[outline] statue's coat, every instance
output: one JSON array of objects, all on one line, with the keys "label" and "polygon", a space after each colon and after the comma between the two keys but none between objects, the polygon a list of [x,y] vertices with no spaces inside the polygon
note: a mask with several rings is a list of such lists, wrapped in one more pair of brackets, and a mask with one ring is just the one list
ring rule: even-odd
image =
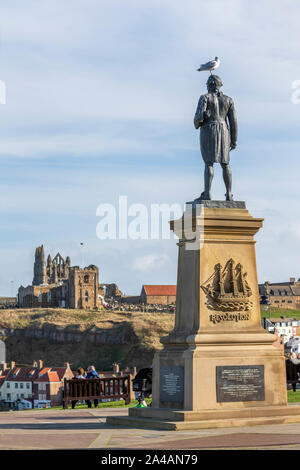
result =
[{"label": "statue's coat", "polygon": [[194,119],[194,124],[196,129],[200,128],[200,144],[201,152],[204,162],[208,164],[219,163],[223,163],[228,164],[230,159],[229,153],[231,144],[235,148],[237,139],[237,120],[233,100],[221,92],[215,93],[208,92],[200,97]]}]

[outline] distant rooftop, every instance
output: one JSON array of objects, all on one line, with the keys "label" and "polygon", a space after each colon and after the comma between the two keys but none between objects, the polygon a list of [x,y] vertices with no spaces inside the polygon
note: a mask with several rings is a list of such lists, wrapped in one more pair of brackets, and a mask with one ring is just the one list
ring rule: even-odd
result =
[{"label": "distant rooftop", "polygon": [[143,287],[147,295],[157,296],[166,295],[172,296],[176,296],[176,290],[177,286],[175,285],[143,285]]}]

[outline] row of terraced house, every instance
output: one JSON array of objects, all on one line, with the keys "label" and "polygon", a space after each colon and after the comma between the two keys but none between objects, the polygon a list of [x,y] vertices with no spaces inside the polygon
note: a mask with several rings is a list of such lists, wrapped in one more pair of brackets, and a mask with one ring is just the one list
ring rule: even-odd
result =
[{"label": "row of terraced house", "polygon": [[62,404],[63,394],[63,386],[64,378],[71,379],[74,375],[70,368],[69,362],[62,367],[44,367],[43,363],[40,359],[39,361],[34,361],[32,366],[16,366],[15,362],[10,362],[10,367],[5,363],[0,364],[0,405],[8,407],[14,407],[19,405],[25,408],[34,408],[58,406]]}]

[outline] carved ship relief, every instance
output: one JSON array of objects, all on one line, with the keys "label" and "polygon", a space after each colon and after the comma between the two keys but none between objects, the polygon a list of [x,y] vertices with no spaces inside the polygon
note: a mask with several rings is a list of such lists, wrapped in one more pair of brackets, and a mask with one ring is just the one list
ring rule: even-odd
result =
[{"label": "carved ship relief", "polygon": [[201,287],[207,296],[207,302],[206,304],[209,309],[225,311],[245,311],[250,310],[253,304],[249,299],[252,295],[252,291],[246,279],[247,273],[243,271],[243,267],[240,263],[236,264],[234,260],[230,259],[223,268],[219,262],[216,266],[215,264],[214,272],[209,278]]}]

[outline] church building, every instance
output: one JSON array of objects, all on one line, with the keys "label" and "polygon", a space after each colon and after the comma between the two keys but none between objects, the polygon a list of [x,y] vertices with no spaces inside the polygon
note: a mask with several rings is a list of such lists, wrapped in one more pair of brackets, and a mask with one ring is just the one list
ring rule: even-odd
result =
[{"label": "church building", "polygon": [[99,274],[97,266],[93,265],[83,268],[76,266],[71,266],[71,261],[68,255],[65,260],[59,253],[52,259],[49,253],[46,263],[44,248],[42,244],[41,246],[36,248],[34,266],[34,275],[32,285],[25,287],[21,286],[18,291],[18,303],[19,307],[27,308],[42,307],[52,307],[84,309],[96,309],[100,306],[101,302],[99,295]]}]

